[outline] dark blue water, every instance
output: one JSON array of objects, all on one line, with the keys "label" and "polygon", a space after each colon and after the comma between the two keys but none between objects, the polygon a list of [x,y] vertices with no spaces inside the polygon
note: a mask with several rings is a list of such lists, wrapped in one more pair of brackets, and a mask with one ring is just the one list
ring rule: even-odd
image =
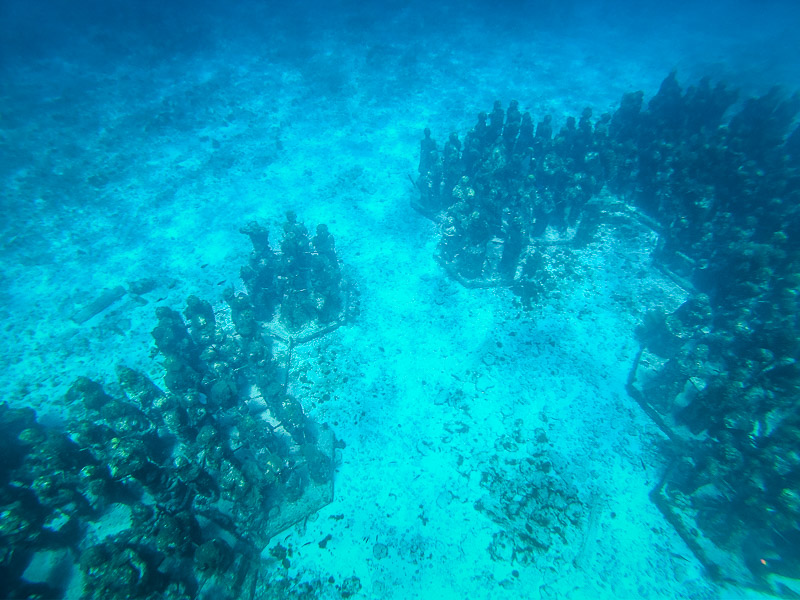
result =
[{"label": "dark blue water", "polygon": [[800,461],[798,455],[799,133],[800,9],[787,2],[692,3],[542,2],[314,2],[308,3],[22,2],[0,3],[0,313],[2,319],[0,427],[5,461],[0,470],[0,597],[407,598],[740,598],[800,594]]}]

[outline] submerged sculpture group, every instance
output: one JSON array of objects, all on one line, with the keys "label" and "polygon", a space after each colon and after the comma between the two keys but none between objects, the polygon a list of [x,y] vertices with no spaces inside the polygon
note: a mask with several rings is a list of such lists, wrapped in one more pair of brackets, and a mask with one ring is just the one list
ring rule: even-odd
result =
[{"label": "submerged sculpture group", "polygon": [[648,313],[639,330],[642,347],[631,374],[629,390],[671,438],[675,457],[652,496],[710,572],[724,578],[760,585],[769,573],[800,577],[800,415],[797,393],[800,385],[800,132],[795,120],[800,110],[800,95],[786,96],[777,88],[737,105],[737,94],[706,79],[682,91],[673,72],[645,108],[641,91],[624,95],[617,111],[593,121],[590,108],[577,119],[571,117],[554,136],[551,117],[544,116],[534,128],[534,119],[513,100],[505,111],[499,102],[461,139],[453,133],[440,150],[427,129],[422,141],[415,207],[440,224],[439,260],[456,279],[469,286],[508,285],[527,307],[545,297],[552,277],[541,255],[552,243],[580,247],[590,242],[599,223],[629,218],[659,234],[653,262],[686,290],[689,299],[672,314]]},{"label": "submerged sculpture group", "polygon": [[251,596],[259,573],[259,554],[273,535],[321,508],[333,498],[333,433],[308,419],[299,400],[288,393],[284,374],[291,366],[277,362],[273,348],[276,339],[290,345],[330,330],[347,320],[348,293],[327,226],[319,225],[312,239],[293,213],[288,213],[279,253],[270,248],[267,229],[253,222],[242,230],[254,245],[248,264],[240,271],[246,292],[225,291],[229,311],[215,310],[209,302],[190,295],[183,315],[165,305],[155,309],[158,323],[151,333],[163,362],[165,392],[142,373],[120,365],[114,393],[108,394],[99,383],[80,376],[65,395],[71,414],[64,433],[38,424],[34,410],[0,405],[0,429],[6,444],[0,528],[4,549],[2,595],[10,597],[55,597],[64,592],[53,582],[23,575],[33,557],[68,564],[79,561],[84,596],[97,598],[178,597],[238,598]]}]

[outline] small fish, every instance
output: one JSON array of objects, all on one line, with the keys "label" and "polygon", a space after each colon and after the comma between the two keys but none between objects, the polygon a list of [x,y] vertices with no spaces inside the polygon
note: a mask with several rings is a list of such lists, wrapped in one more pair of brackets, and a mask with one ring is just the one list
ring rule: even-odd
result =
[{"label": "small fish", "polygon": [[689,560],[685,557],[684,556],[674,552],[670,552],[671,556],[674,558],[679,559],[685,562],[689,562]]}]

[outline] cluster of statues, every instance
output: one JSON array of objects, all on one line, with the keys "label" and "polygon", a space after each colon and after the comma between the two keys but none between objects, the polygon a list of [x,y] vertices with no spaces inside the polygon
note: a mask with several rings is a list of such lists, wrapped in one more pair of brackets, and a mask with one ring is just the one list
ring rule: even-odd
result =
[{"label": "cluster of statues", "polygon": [[[800,574],[800,556],[790,549],[800,543],[800,405],[795,401],[800,384],[800,178],[800,97],[774,88],[762,96],[740,101],[737,93],[706,78],[683,90],[672,72],[646,106],[642,91],[624,95],[617,110],[593,120],[590,108],[577,119],[571,117],[556,133],[549,115],[537,121],[513,100],[505,110],[499,102],[462,138],[453,133],[441,149],[426,129],[421,145],[416,207],[440,225],[439,258],[451,274],[467,285],[510,285],[530,306],[546,297],[547,277],[540,250],[553,240],[578,247],[591,241],[609,198],[625,202],[629,215],[659,234],[653,261],[684,286],[690,298],[673,314],[649,314],[640,330],[645,359],[635,365],[633,393],[669,432],[684,458],[664,477],[662,506],[692,515],[694,532],[740,558],[741,565],[757,576],[771,568]],[[766,554],[785,557],[768,568],[757,557]]]},{"label": "cluster of statues", "polygon": [[[311,240],[301,222],[288,213],[280,253],[270,249],[267,230],[254,222],[243,229],[253,243],[253,253],[241,273],[245,291],[224,293],[231,316],[195,296],[189,296],[183,314],[167,306],[158,307],[152,337],[164,366],[164,391],[143,373],[120,365],[111,392],[87,377],[76,378],[63,399],[69,410],[65,430],[43,426],[32,409],[16,409],[0,403],[0,425],[5,457],[0,484],[0,540],[5,550],[1,560],[0,597],[59,597],[67,591],[56,567],[51,574],[33,577],[27,571],[37,556],[58,556],[67,569],[78,564],[84,597],[114,598],[243,598],[258,576],[260,551],[275,534],[332,500],[333,434],[307,417],[299,400],[289,394],[274,352],[269,325],[278,322],[290,332],[319,328],[342,320],[346,299],[333,238],[323,224]],[[112,517],[122,521],[115,532],[106,530]]]}]

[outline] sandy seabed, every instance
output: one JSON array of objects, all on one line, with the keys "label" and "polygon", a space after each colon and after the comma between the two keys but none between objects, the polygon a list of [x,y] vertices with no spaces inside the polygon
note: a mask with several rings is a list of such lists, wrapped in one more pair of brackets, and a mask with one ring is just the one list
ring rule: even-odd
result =
[{"label": "sandy seabed", "polygon": [[[250,247],[238,228],[255,219],[269,225],[276,245],[284,212],[292,208],[310,229],[327,222],[346,272],[360,289],[361,315],[352,323],[295,351],[289,387],[316,421],[328,423],[344,446],[339,452],[333,503],[272,541],[293,549],[290,569],[272,565],[274,577],[331,580],[327,598],[345,578],[357,576],[367,598],[681,598],[754,597],[752,590],[722,589],[705,578],[701,566],[647,496],[667,460],[660,453],[661,434],[624,388],[637,349],[635,326],[649,309],[674,310],[685,294],[650,264],[655,234],[635,224],[602,227],[595,241],[581,250],[548,250],[555,288],[535,309],[525,312],[506,289],[464,289],[435,262],[437,226],[410,208],[421,129],[429,125],[441,143],[452,129],[463,134],[494,99],[516,99],[538,119],[550,112],[558,125],[588,105],[598,114],[613,109],[622,92],[643,88],[649,98],[672,66],[683,67],[689,80],[715,59],[693,62],[678,43],[669,54],[658,40],[635,57],[614,44],[543,34],[477,48],[478,33],[466,28],[451,39],[357,42],[332,34],[318,38],[306,58],[294,61],[270,50],[221,45],[204,56],[148,63],[146,55],[93,71],[70,57],[19,66],[2,99],[2,143],[13,151],[0,176],[14,218],[3,224],[2,318],[6,342],[0,350],[2,396],[14,405],[34,405],[46,423],[64,420],[63,393],[78,374],[111,382],[119,362],[159,377],[150,337],[156,304],[181,308],[190,293],[220,304],[222,288],[235,284]],[[547,548],[519,554],[509,540],[522,533],[520,521],[491,510],[524,502],[524,490],[534,481],[562,490],[578,510]],[[103,290],[153,277],[156,287],[140,295],[129,292],[110,308],[79,326],[70,317]],[[517,491],[504,499],[491,479],[507,480]],[[520,474],[520,464],[536,456],[530,479]]]}]

